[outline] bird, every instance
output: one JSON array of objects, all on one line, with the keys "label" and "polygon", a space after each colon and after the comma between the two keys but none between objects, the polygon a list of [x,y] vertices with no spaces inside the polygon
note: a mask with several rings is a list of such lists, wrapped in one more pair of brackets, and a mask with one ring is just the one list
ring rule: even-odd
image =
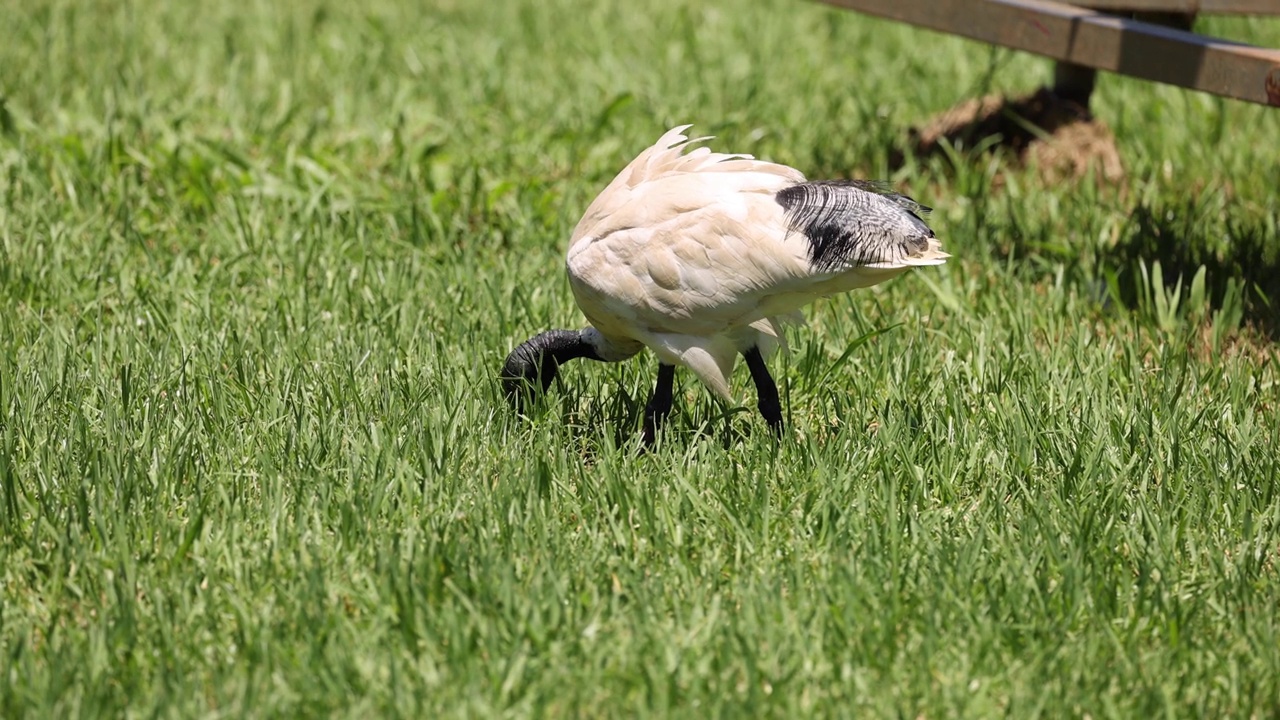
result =
[{"label": "bird", "polygon": [[505,397],[518,412],[554,382],[561,365],[578,358],[613,363],[630,359],[648,347],[658,358],[657,382],[644,410],[642,446],[651,446],[672,410],[675,368],[686,368],[723,401],[735,403],[729,380],[739,355],[744,358],[757,392],[757,409],[772,431],[781,438],[784,424],[777,386],[765,362],[779,347],[786,348],[784,326],[804,324],[802,309],[817,299],[882,283],[914,267],[942,265],[950,256],[925,220],[931,209],[877,180],[809,180],[797,169],[744,154],[714,152],[704,144],[713,137],[688,137],[690,124],[672,128],[630,162],[590,204],[571,235],[565,260],[572,295],[590,325],[580,330],[553,329],[531,337],[509,352],[499,375]]}]

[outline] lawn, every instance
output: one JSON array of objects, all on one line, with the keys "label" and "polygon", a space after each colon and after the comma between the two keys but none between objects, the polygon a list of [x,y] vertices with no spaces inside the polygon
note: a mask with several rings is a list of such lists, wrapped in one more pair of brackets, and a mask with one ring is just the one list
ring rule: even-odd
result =
[{"label": "lawn", "polygon": [[[970,96],[1028,91],[1050,76],[1048,62],[795,0],[232,2],[0,0],[0,717],[808,717],[1272,717],[1280,713],[1280,361],[1276,315],[1280,292],[1280,111],[1104,75],[1093,106],[1119,138],[1124,181],[1048,182],[1010,157],[969,148],[895,160],[912,127]],[[510,348],[541,329],[582,326],[562,269],[568,236],[587,203],[633,155],[673,124],[718,136],[713,145],[795,165],[811,177],[884,177],[935,209],[931,222],[954,259],[875,288],[817,303],[774,366],[790,426],[778,444],[758,416],[745,368],[734,377],[743,405],[727,409],[682,371],[674,417],[656,452],[636,454],[640,416],[657,369],[652,354],[623,365],[574,364],[527,419],[506,409],[496,374]],[[1280,48],[1280,20],[1207,19],[1199,30]]]}]

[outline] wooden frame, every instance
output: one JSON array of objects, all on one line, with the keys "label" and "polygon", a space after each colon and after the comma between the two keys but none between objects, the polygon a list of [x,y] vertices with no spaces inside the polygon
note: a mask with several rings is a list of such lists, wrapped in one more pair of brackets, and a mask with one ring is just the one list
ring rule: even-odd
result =
[{"label": "wooden frame", "polygon": [[[1280,51],[1255,47],[1049,0],[819,0],[832,5],[1057,59],[1063,67],[1058,79],[1076,82],[1086,101],[1092,86],[1092,72],[1085,83],[1074,69],[1104,70],[1270,106],[1280,106]],[[1173,13],[1181,10],[1267,14],[1280,14],[1280,0],[1079,0],[1079,4]]]},{"label": "wooden frame", "polygon": [[1280,14],[1280,4],[1274,0],[1078,0],[1072,4],[1098,10],[1117,11],[1161,12],[1191,14],[1232,14],[1255,15]]}]

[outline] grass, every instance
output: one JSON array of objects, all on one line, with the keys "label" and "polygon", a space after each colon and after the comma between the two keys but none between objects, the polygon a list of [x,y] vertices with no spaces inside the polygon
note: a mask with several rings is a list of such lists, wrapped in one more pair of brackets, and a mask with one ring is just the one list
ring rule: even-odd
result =
[{"label": "grass", "polygon": [[[1117,131],[1128,176],[1120,188],[1044,183],[1006,159],[966,149],[888,169],[910,125],[982,91],[1024,92],[1048,76],[1047,62],[800,2],[395,2],[196,3],[5,0],[0,11],[0,716],[540,716],[1269,717],[1280,713],[1280,420],[1276,346],[1267,322],[1280,243],[1280,112],[1107,75],[1094,108]],[[584,205],[634,153],[679,121],[720,136],[716,145],[797,165],[811,176],[886,176],[937,209],[933,223],[955,257],[948,265],[817,305],[776,368],[792,433],[778,446],[755,416],[745,371],[735,378],[745,406],[728,413],[683,372],[672,427],[658,452],[637,458],[634,439],[655,363],[574,366],[527,421],[505,410],[494,376],[507,350],[538,330],[581,325],[562,272],[564,244]],[[1207,31],[1280,48],[1278,21],[1209,20]]]}]

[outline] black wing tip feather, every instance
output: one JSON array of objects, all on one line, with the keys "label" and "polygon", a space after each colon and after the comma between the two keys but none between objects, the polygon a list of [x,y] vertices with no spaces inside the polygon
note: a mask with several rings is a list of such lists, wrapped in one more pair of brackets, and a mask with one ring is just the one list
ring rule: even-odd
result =
[{"label": "black wing tip feather", "polygon": [[[888,182],[861,180],[828,180],[798,183],[778,192],[774,197],[788,215],[791,229],[803,233],[809,240],[809,259],[815,269],[832,270],[851,265],[864,265],[899,259],[902,254],[914,254],[928,248],[928,239],[936,236],[923,219],[932,209],[903,194],[893,192]],[[890,230],[892,221],[865,200],[858,201],[858,193],[843,191],[849,188],[882,197],[915,220],[915,233],[904,236],[901,230]]]},{"label": "black wing tip feather", "polygon": [[851,187],[886,197],[917,217],[930,214],[934,208],[921,204],[910,196],[897,192],[891,182],[886,180],[838,179],[832,180],[818,181],[810,184]]}]

